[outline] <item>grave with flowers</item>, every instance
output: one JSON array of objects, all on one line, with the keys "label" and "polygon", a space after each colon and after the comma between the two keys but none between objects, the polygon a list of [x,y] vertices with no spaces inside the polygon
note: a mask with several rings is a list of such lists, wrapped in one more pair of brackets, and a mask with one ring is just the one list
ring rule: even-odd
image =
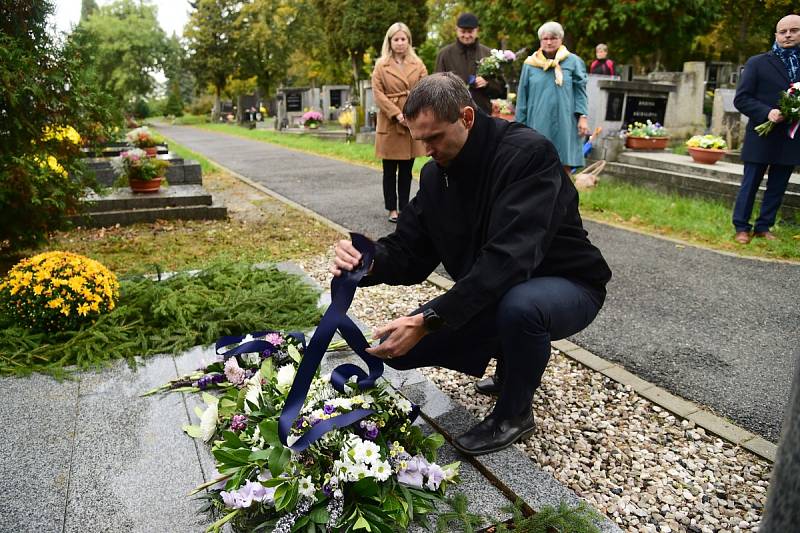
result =
[{"label": "grave with flowers", "polygon": [[[27,380],[0,378],[8,399],[0,405],[0,424],[9,429],[0,446],[5,461],[0,464],[0,493],[7,505],[0,517],[0,531],[83,531],[89,529],[129,531],[422,531],[422,525],[450,518],[443,531],[465,531],[466,511],[486,517],[483,525],[512,516],[507,508],[518,497],[527,511],[565,502],[575,507],[581,500],[514,448],[470,460],[461,456],[446,442],[477,421],[418,371],[395,372],[363,357],[362,327],[346,317],[341,288],[334,287],[334,299],[314,332],[261,331],[224,337],[212,346],[200,346],[171,355],[139,360],[135,369],[123,362],[103,371],[79,374],[75,380],[57,381],[37,375]],[[25,494],[37,486],[43,497],[32,513]],[[451,508],[451,497],[464,494],[469,506],[459,514]],[[607,521],[600,524],[600,531],[618,531]],[[20,412],[36,424],[19,423]],[[334,329],[343,336],[333,340]]]}]

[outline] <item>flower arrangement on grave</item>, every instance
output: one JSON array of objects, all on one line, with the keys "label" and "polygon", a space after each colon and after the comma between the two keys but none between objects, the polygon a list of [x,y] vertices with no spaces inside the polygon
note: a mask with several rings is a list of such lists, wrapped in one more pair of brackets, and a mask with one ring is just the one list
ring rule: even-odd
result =
[{"label": "flower arrangement on grave", "polygon": [[503,69],[512,63],[516,60],[516,55],[512,50],[492,49],[490,55],[479,60],[477,66],[476,75],[486,78],[505,78]]},{"label": "flower arrangement on grave", "polygon": [[97,261],[71,252],[53,251],[32,256],[17,263],[0,283],[0,309],[30,329],[45,331],[75,330],[95,321],[103,314],[114,310],[119,294],[119,284],[115,275]]},{"label": "flower arrangement on grave", "polygon": [[626,134],[628,137],[641,138],[652,138],[656,137],[661,138],[669,136],[668,131],[659,123],[654,123],[647,119],[646,123],[636,122],[628,125]]},{"label": "flower arrangement on grave", "polygon": [[112,159],[111,164],[117,175],[127,180],[144,181],[148,181],[163,178],[166,169],[169,165],[168,161],[148,157],[147,153],[141,149],[137,148],[122,152],[119,156]]},{"label": "flower arrangement on grave", "polygon": [[492,109],[492,116],[504,118],[510,117],[512,120],[515,113],[515,106],[511,97],[513,97],[513,93],[509,93],[509,98],[505,99],[491,99]]},{"label": "flower arrangement on grave", "polygon": [[727,150],[727,145],[726,141],[723,137],[715,135],[708,134],[706,135],[695,135],[686,141],[686,146],[690,148],[699,148],[717,150]]},{"label": "flower arrangement on grave", "polygon": [[155,134],[147,126],[142,126],[129,131],[126,135],[127,142],[136,147],[142,149],[155,147],[159,144],[164,142],[163,138]]},{"label": "flower arrangement on grave", "polygon": [[[800,127],[800,82],[795,82],[789,86],[787,90],[782,92],[779,99],[778,108],[785,121],[789,122],[789,129],[788,133],[789,137],[793,139]],[[755,127],[755,131],[761,136],[769,134],[775,128],[775,123],[768,120],[767,121]]]},{"label": "flower arrangement on grave", "polygon": [[352,129],[354,122],[354,115],[352,110],[349,109],[339,112],[338,120],[339,124],[346,129]]},{"label": "flower arrangement on grave", "polygon": [[304,127],[311,128],[316,128],[322,123],[323,119],[323,115],[318,111],[311,110],[306,112],[302,115],[301,119],[303,123]]},{"label": "flower arrangement on grave", "polygon": [[[244,337],[225,347],[233,355],[146,393],[180,391],[201,393],[206,408],[196,408],[199,424],[184,426],[186,434],[209,443],[216,463],[214,478],[194,491],[208,489],[206,510],[219,518],[207,530],[216,530],[227,522],[237,531],[270,531],[284,533],[291,531],[396,531],[391,523],[406,529],[414,516],[418,519],[433,511],[435,503],[444,501],[445,486],[457,480],[459,462],[443,466],[436,463],[437,450],[444,442],[438,433],[425,437],[419,427],[412,424],[414,406],[383,381],[363,391],[350,381],[339,391],[333,384],[331,374],[321,375],[317,368],[298,417],[293,422],[284,446],[279,435],[279,418],[289,396],[305,351],[302,335],[268,330]],[[305,435],[318,430],[330,419],[356,415],[367,409],[373,413],[352,423],[329,426],[322,436],[301,451],[289,449]],[[260,341],[264,351],[243,354],[236,348]],[[345,343],[331,343],[329,350],[342,349]]]}]

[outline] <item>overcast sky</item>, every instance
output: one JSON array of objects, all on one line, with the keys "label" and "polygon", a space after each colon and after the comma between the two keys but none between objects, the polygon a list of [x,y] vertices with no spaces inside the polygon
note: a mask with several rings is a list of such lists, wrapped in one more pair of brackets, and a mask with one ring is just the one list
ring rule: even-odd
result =
[{"label": "overcast sky", "polygon": [[[174,32],[181,36],[185,24],[188,19],[188,13],[191,9],[187,0],[156,0],[149,2],[157,7],[159,23],[169,37]],[[82,0],[55,0],[55,13],[52,20],[59,31],[68,32],[79,22]],[[111,0],[97,0],[97,4],[101,6],[109,4]]]}]

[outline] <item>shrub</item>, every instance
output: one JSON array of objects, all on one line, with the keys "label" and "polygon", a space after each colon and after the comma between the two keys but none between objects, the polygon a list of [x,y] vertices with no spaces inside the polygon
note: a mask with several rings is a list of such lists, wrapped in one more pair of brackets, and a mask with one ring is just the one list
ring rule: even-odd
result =
[{"label": "shrub", "polygon": [[210,95],[204,94],[193,99],[186,107],[187,112],[192,115],[210,115],[214,104],[214,97]]},{"label": "shrub", "polygon": [[76,330],[85,325],[92,323],[103,313],[113,310],[119,295],[119,285],[115,275],[97,261],[69,252],[54,251],[40,254],[20,262],[11,269],[0,285],[0,307],[21,324],[35,330],[50,331]]},{"label": "shrub", "polygon": [[67,215],[77,212],[86,187],[93,186],[94,180],[86,174],[80,156],[80,147],[68,135],[52,134],[72,127],[86,143],[105,138],[118,119],[108,98],[101,94],[92,75],[92,69],[86,67],[80,52],[69,42],[59,46],[47,30],[46,18],[52,7],[51,2],[13,2],[0,11],[0,81],[0,116],[9,118],[0,120],[0,253],[36,244],[45,240],[49,232],[64,227]]}]

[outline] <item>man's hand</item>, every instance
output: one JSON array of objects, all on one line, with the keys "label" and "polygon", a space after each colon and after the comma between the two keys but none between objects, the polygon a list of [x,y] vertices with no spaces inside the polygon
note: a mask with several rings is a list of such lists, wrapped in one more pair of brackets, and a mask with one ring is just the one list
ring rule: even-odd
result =
[{"label": "man's hand", "polygon": [[334,260],[329,269],[332,274],[337,277],[341,275],[343,271],[351,271],[356,268],[360,263],[362,255],[352,244],[350,240],[339,240],[334,246]]},{"label": "man's hand", "polygon": [[768,115],[768,120],[774,123],[778,123],[783,122],[784,118],[779,109],[771,109]]},{"label": "man's hand", "polygon": [[475,88],[479,89],[484,87],[489,83],[481,76],[476,76],[474,83]]},{"label": "man's hand", "polygon": [[590,131],[588,124],[588,120],[586,116],[582,116],[578,119],[577,126],[579,136],[584,137],[589,135]]},{"label": "man's hand", "polygon": [[390,359],[400,357],[406,355],[419,341],[423,337],[427,334],[423,320],[423,315],[421,313],[410,316],[402,317],[394,320],[380,328],[375,329],[373,333],[373,338],[381,338],[386,337],[386,340],[377,346],[366,350],[370,354],[383,359]]}]

